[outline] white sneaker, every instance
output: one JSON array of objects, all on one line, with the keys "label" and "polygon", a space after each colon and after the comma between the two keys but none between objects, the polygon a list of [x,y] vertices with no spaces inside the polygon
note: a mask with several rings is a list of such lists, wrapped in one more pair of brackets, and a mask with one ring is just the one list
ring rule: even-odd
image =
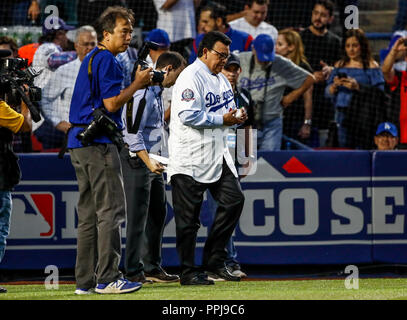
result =
[{"label": "white sneaker", "polygon": [[232,275],[242,278],[246,278],[247,276],[247,274],[242,271],[237,269],[238,270],[234,270],[232,273],[231,271]]},{"label": "white sneaker", "polygon": [[97,284],[95,291],[96,293],[103,294],[117,294],[128,293],[133,292],[138,290],[142,287],[142,283],[138,282],[132,282],[126,279],[119,279],[113,282],[102,284]]},{"label": "white sneaker", "polygon": [[84,289],[78,288],[75,290],[75,294],[78,295],[87,295],[95,293],[95,289],[94,288],[88,289]]}]

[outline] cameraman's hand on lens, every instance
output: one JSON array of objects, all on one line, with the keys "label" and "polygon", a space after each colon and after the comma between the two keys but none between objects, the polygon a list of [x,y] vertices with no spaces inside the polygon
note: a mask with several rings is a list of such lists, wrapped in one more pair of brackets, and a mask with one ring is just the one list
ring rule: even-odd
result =
[{"label": "cameraman's hand on lens", "polygon": [[141,66],[139,65],[137,70],[136,73],[134,82],[137,83],[139,88],[145,88],[151,85],[151,81],[153,77],[153,70],[151,67],[144,70],[141,70]]},{"label": "cameraman's hand on lens", "polygon": [[163,165],[156,160],[151,158],[149,158],[149,162],[148,169],[152,172],[156,174],[161,174],[164,170],[165,169]]},{"label": "cameraman's hand on lens", "polygon": [[236,109],[231,111],[230,112],[223,115],[223,125],[228,126],[232,126],[236,124],[240,124],[244,123],[247,119],[247,115],[243,110],[242,116],[244,113],[245,117],[239,117],[239,118],[235,116],[238,110]]}]

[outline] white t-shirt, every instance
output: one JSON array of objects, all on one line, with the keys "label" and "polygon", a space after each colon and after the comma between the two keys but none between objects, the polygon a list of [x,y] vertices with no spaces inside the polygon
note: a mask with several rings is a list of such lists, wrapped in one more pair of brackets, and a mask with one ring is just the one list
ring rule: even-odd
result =
[{"label": "white t-shirt", "polygon": [[229,127],[223,125],[223,115],[236,108],[232,88],[229,82],[223,74],[213,75],[208,68],[200,59],[196,59],[194,63],[183,70],[179,76],[173,88],[169,141],[169,151],[168,182],[174,174],[184,174],[190,176],[199,183],[213,183],[221,178],[223,160],[224,158],[233,174],[237,177],[237,173],[227,145],[227,136],[229,132]]},{"label": "white t-shirt", "polygon": [[260,34],[267,34],[271,36],[274,42],[275,43],[276,43],[278,35],[278,31],[274,26],[263,21],[256,27],[247,22],[247,20],[243,17],[236,20],[234,20],[229,23],[232,28],[238,30],[240,30],[246,32],[251,35],[254,39],[255,38]]},{"label": "white t-shirt", "polygon": [[178,0],[176,4],[170,9],[165,11],[160,9],[167,0],[154,0],[155,7],[158,13],[157,28],[165,30],[168,34],[170,42],[175,42],[183,39],[196,38],[195,15],[194,0]]}]

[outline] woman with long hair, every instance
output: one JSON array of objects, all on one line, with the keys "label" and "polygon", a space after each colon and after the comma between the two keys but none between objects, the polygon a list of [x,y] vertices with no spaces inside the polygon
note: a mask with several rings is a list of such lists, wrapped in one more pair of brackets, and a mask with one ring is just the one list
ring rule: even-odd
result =
[{"label": "woman with long hair", "polygon": [[[317,146],[314,139],[310,139],[311,133],[312,103],[312,87],[306,91],[303,96],[288,107],[284,109],[283,122],[283,133],[290,138],[296,139],[310,146]],[[289,29],[284,29],[279,32],[276,44],[276,53],[290,60],[302,68],[311,73],[314,73],[304,54],[304,47],[300,36],[296,31]],[[291,89],[286,89],[285,96]],[[318,140],[315,135],[315,140]]]},{"label": "woman with long hair", "polygon": [[383,74],[377,62],[373,59],[368,39],[361,29],[351,29],[347,31],[343,40],[343,55],[342,59],[335,63],[335,67],[328,81],[326,91],[326,96],[332,98],[335,108],[335,118],[338,128],[338,137],[339,147],[357,147],[356,137],[351,137],[343,125],[347,112],[351,104],[354,93],[360,91],[362,86],[369,87],[377,87],[384,91],[384,79]]}]

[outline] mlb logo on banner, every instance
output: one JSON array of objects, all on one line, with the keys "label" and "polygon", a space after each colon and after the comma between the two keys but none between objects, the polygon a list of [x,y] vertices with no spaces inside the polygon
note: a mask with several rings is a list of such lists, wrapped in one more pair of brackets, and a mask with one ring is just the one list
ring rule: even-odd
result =
[{"label": "mlb logo on banner", "polygon": [[55,233],[55,202],[54,195],[49,192],[13,192],[13,207],[11,217],[11,223],[9,239],[43,239],[52,238]]}]

